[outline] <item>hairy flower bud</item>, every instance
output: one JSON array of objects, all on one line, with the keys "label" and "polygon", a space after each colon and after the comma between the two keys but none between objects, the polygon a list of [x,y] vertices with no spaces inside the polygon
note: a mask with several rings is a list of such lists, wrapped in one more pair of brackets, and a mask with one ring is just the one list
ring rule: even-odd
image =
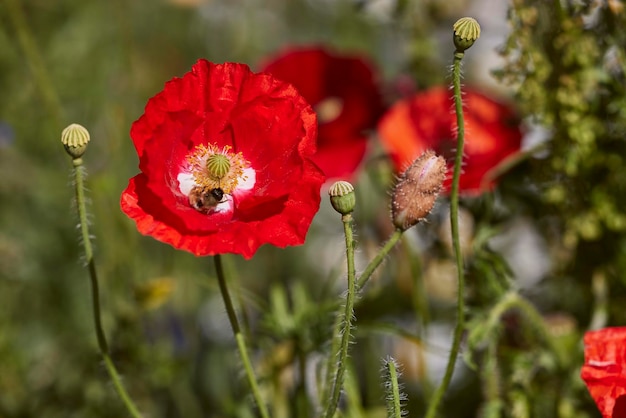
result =
[{"label": "hairy flower bud", "polygon": [[470,17],[465,17],[458,20],[453,26],[453,39],[457,52],[462,53],[473,45],[480,35],[480,26],[476,20]]},{"label": "hairy flower bud", "polygon": [[356,202],[354,188],[349,182],[343,181],[338,181],[331,186],[328,193],[329,193],[331,203],[334,209],[342,215],[346,215],[353,212]]},{"label": "hairy flower bud", "polygon": [[432,210],[446,176],[446,163],[444,158],[436,155],[432,150],[425,152],[419,157],[412,164],[401,176],[393,191],[391,208],[393,225],[402,230],[406,230],[424,219]]}]

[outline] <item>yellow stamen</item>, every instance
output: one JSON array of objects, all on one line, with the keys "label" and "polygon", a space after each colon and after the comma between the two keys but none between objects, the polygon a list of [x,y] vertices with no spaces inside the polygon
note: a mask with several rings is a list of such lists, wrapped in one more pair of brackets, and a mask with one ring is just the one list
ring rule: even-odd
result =
[{"label": "yellow stamen", "polygon": [[196,147],[194,152],[186,158],[188,162],[197,187],[210,190],[216,188],[221,188],[224,194],[230,194],[237,186],[240,181],[245,180],[244,171],[249,165],[241,153],[233,153],[230,146],[225,146],[221,148],[213,144],[206,145],[202,144]]}]

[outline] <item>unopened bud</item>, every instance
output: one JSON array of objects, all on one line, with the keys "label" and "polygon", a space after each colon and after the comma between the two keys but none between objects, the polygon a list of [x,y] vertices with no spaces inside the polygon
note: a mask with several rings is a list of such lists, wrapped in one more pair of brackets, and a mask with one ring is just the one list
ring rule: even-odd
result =
[{"label": "unopened bud", "polygon": [[349,182],[343,181],[338,181],[331,186],[328,193],[329,193],[331,203],[334,209],[341,214],[346,215],[353,212],[356,202],[354,187]]},{"label": "unopened bud", "polygon": [[464,17],[456,21],[453,27],[453,39],[456,51],[462,53],[473,45],[480,35],[480,26],[476,20],[470,17]]},{"label": "unopened bud", "polygon": [[424,219],[432,210],[446,176],[447,165],[444,158],[429,150],[425,152],[419,157],[412,164],[401,176],[393,191],[392,198],[392,220],[394,225],[401,230],[406,230]]},{"label": "unopened bud", "polygon": [[72,124],[63,129],[61,139],[67,153],[74,159],[80,158],[84,153],[90,140],[90,135],[86,128],[78,124]]}]

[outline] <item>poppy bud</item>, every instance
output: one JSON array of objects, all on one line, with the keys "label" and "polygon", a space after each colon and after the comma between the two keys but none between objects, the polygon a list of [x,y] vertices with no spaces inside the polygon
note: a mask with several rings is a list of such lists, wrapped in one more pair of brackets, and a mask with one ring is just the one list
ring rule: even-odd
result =
[{"label": "poppy bud", "polygon": [[470,48],[479,37],[480,35],[480,26],[476,20],[470,17],[464,17],[456,21],[452,28],[454,32],[453,37],[454,44],[457,52],[461,53]]},{"label": "poppy bud", "polygon": [[329,192],[330,200],[333,207],[337,212],[343,215],[346,215],[353,212],[356,202],[354,188],[349,182],[343,181],[336,182],[330,187]]},{"label": "poppy bud", "polygon": [[393,191],[391,208],[393,225],[402,230],[406,230],[424,219],[433,209],[437,196],[442,189],[442,185],[445,179],[447,167],[444,158],[436,155],[432,150],[425,152],[419,157],[412,164],[401,176]]},{"label": "poppy bud", "polygon": [[63,129],[61,139],[67,153],[74,159],[80,158],[84,153],[90,140],[90,135],[87,129],[78,124],[72,124]]}]

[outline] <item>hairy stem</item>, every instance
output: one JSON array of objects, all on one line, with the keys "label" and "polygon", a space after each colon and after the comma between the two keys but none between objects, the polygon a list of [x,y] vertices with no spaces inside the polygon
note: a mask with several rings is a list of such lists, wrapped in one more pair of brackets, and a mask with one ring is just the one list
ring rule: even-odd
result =
[{"label": "hairy stem", "polygon": [[91,282],[92,296],[93,316],[98,345],[107,370],[113,382],[114,388],[122,400],[126,408],[132,417],[137,418],[142,416],[123,386],[122,381],[118,372],[108,353],[108,344],[102,327],[101,314],[98,280],[93,254],[93,250],[90,239],[84,184],[85,171],[82,164],[83,162],[81,158],[74,158],[73,163],[74,168],[73,170],[77,209],[79,218],[81,233],[81,238]]},{"label": "hairy stem", "polygon": [[384,365],[385,370],[384,370],[386,394],[387,410],[387,414],[388,418],[402,418],[401,400],[400,389],[398,382],[398,373],[395,361],[392,359],[386,359]]},{"label": "hairy stem", "polygon": [[457,309],[456,322],[451,350],[445,372],[442,381],[434,394],[427,411],[426,418],[432,418],[436,416],[438,407],[451,381],[459,351],[464,327],[464,273],[463,260],[460,247],[458,213],[459,183],[462,165],[464,142],[464,127],[463,108],[461,90],[461,62],[464,55],[462,52],[455,52],[453,70],[453,86],[455,109],[457,120],[457,144],[450,198],[450,213],[451,231],[457,270]]},{"label": "hairy stem", "polygon": [[[346,249],[348,285],[344,313],[341,330],[341,342],[338,355],[336,372],[332,383],[332,387],[329,400],[326,406],[324,418],[333,418],[338,405],[346,368],[352,328],[353,310],[356,290],[354,258],[354,244],[352,226],[352,214],[342,215],[342,220],[344,227]],[[337,339],[339,335],[334,335],[332,339]],[[334,352],[330,354],[334,357]]]}]

